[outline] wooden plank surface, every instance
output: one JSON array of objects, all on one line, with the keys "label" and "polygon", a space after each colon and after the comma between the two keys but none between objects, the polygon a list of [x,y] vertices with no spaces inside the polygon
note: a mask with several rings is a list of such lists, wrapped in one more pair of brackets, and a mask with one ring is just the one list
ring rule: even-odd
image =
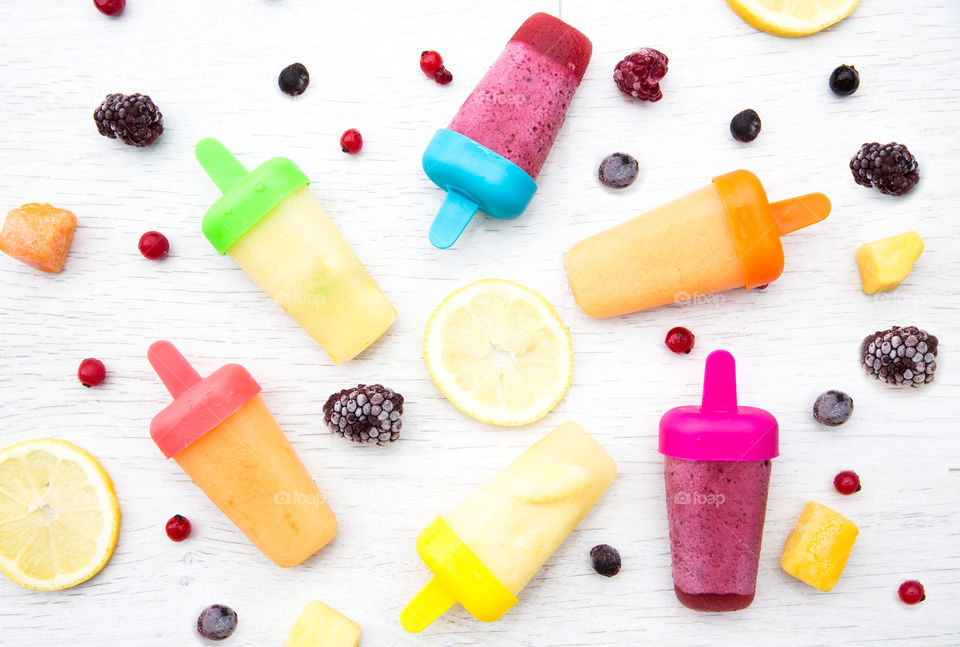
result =
[{"label": "wooden plank surface", "polygon": [[[309,0],[132,0],[122,17],[107,20],[84,0],[0,3],[0,211],[28,201],[48,201],[76,212],[80,223],[64,273],[47,277],[7,258],[0,259],[0,447],[40,435],[71,439],[98,456],[115,481],[123,512],[120,543],[109,566],[91,582],[63,592],[37,594],[0,578],[0,643],[30,645],[201,644],[193,627],[198,611],[216,601],[236,608],[242,623],[229,645],[278,645],[305,602],[320,598],[362,625],[365,645],[720,645],[959,644],[956,600],[960,595],[960,468],[956,424],[960,409],[952,342],[960,337],[956,260],[960,247],[955,178],[960,143],[960,10],[954,2],[867,0],[843,23],[809,39],[780,39],[752,30],[721,2],[504,1],[484,3],[316,2]],[[756,171],[774,199],[817,190],[830,195],[834,211],[828,221],[785,238],[786,272],[772,287],[600,322],[587,318],[573,303],[561,265],[570,244],[738,168]],[[457,608],[416,638],[403,632],[395,618],[428,575],[413,550],[416,533],[436,514],[451,507],[532,442],[568,418],[587,426],[618,460],[621,476],[501,622],[485,626]],[[729,615],[696,614],[678,605],[672,593],[657,422],[666,408],[697,401],[706,352],[722,346],[738,357],[741,401],[773,411],[782,425],[782,456],[775,462],[756,602],[749,610]],[[338,367],[226,257],[217,257],[199,231],[199,219],[216,192],[192,158],[192,145],[202,136],[219,136],[250,167],[273,155],[291,156],[313,180],[313,189],[401,314],[391,331],[359,359]],[[282,571],[266,561],[148,439],[148,421],[169,399],[145,360],[146,347],[157,338],[171,338],[204,374],[229,361],[243,363],[264,386],[264,397],[338,515],[342,529],[330,546],[300,567]],[[558,14],[592,38],[595,54],[526,214],[512,223],[479,216],[453,250],[430,248],[425,231],[443,196],[420,171],[420,154],[435,128],[443,127],[524,18],[538,9]],[[420,352],[424,323],[445,294],[473,280],[493,276],[519,280],[546,295],[572,331],[576,356],[573,386],[552,415],[524,429],[497,429],[472,421],[451,406],[430,382]],[[853,558],[835,591],[823,595],[788,577],[777,565],[782,541],[808,498],[834,506],[862,527]],[[922,326],[943,341],[937,381],[923,390],[893,391],[862,376],[855,357],[861,337],[893,324]],[[324,431],[321,406],[329,393],[360,382],[383,382],[408,398],[402,440],[388,447],[354,447]],[[914,272],[897,292],[872,298],[862,294],[853,252],[860,243],[914,228],[928,244]],[[141,151],[98,136],[90,115],[105,93],[150,93],[164,113],[165,132],[156,145]],[[849,158],[864,141],[905,142],[920,162],[922,181],[909,196],[897,199],[855,186],[847,168]],[[610,77],[617,60],[640,46],[657,47],[671,58],[662,102],[642,105],[619,94]],[[818,426],[809,415],[814,397],[830,387],[849,391],[857,403],[853,420],[836,430]],[[623,192],[606,191],[595,179],[597,162],[618,149],[640,159],[640,180]],[[586,552],[600,541],[619,547],[624,571],[609,581],[591,572]],[[275,88],[278,71],[299,59],[313,77],[307,93],[293,101]],[[747,106],[760,112],[764,132],[749,146],[729,138],[728,119]],[[827,75],[839,63],[855,64],[863,77],[860,92],[841,100],[827,90]],[[455,79],[440,88],[421,75],[416,60],[425,47],[441,51]],[[135,249],[139,235],[153,228],[168,234],[174,250],[161,264],[144,260]],[[102,358],[111,374],[104,386],[87,391],[73,377],[78,362],[87,355]],[[663,334],[675,324],[692,328],[699,344],[691,356],[675,357],[662,347]],[[181,545],[165,538],[162,523],[175,512],[190,516],[196,533]],[[913,576],[925,582],[928,600],[911,609],[895,599],[898,583]],[[865,489],[846,499],[832,491],[832,476],[845,467],[859,471]],[[336,140],[348,126],[362,130],[366,146],[356,158],[341,154]]]}]

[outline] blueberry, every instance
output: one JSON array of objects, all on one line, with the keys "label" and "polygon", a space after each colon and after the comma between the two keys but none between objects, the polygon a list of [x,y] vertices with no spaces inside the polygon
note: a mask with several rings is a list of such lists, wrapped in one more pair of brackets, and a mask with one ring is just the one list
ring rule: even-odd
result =
[{"label": "blueberry", "polygon": [[639,172],[639,166],[636,158],[624,153],[618,152],[607,156],[600,164],[598,171],[598,176],[601,183],[608,187],[618,189],[626,188],[636,180]]},{"label": "blueberry", "polygon": [[621,558],[619,552],[611,546],[606,544],[601,544],[591,548],[590,555],[593,567],[598,573],[607,577],[612,577],[619,573],[621,566]]},{"label": "blueberry", "polygon": [[859,74],[854,66],[841,65],[832,72],[829,79],[829,87],[836,95],[842,97],[851,95],[858,89],[860,82]]},{"label": "blueberry", "polygon": [[853,413],[854,405],[852,398],[844,392],[835,390],[830,390],[821,394],[816,400],[813,407],[813,416],[816,421],[827,426],[837,426],[846,422]]},{"label": "blueberry", "polygon": [[197,621],[197,629],[201,636],[210,640],[219,641],[230,637],[236,629],[238,624],[238,617],[235,611],[225,605],[215,604],[203,610]]},{"label": "blueberry", "polygon": [[306,67],[302,64],[298,62],[290,65],[282,70],[278,78],[278,85],[283,92],[292,96],[296,96],[302,94],[306,89],[309,84],[309,74]]},{"label": "blueberry", "polygon": [[735,139],[742,142],[750,142],[756,139],[760,132],[761,128],[761,123],[758,113],[752,109],[746,109],[734,116],[730,123],[730,132]]}]

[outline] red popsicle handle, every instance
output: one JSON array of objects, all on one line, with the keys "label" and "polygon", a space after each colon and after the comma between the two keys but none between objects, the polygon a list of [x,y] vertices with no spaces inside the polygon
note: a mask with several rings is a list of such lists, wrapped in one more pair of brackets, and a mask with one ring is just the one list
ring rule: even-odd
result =
[{"label": "red popsicle handle", "polygon": [[177,397],[202,379],[200,375],[170,341],[160,340],[150,346],[147,353],[148,360],[172,396]]}]

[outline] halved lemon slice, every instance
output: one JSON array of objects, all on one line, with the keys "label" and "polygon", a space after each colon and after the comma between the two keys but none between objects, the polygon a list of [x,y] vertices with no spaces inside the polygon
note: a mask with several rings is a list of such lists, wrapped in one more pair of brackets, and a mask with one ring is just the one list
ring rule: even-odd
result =
[{"label": "halved lemon slice", "polygon": [[449,295],[432,314],[425,331],[424,356],[432,380],[452,404],[475,419],[496,425],[515,426],[531,423],[543,417],[559,403],[571,383],[573,356],[570,334],[551,305],[538,293],[517,283],[496,279],[485,279],[466,286]]},{"label": "halved lemon slice", "polygon": [[0,451],[0,570],[18,584],[31,589],[48,591],[72,587],[92,577],[106,565],[116,547],[120,518],[119,506],[111,480],[96,459],[86,451],[66,441],[51,439],[36,439],[17,444]]},{"label": "halved lemon slice", "polygon": [[728,5],[745,21],[756,29],[780,36],[791,37],[801,37],[821,31],[848,16],[859,5],[860,0],[728,0]]}]

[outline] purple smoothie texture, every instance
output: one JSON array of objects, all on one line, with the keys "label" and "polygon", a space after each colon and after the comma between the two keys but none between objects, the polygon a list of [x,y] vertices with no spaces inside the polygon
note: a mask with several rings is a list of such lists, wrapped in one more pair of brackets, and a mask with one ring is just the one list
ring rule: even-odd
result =
[{"label": "purple smoothie texture", "polygon": [[754,596],[771,467],[771,461],[692,461],[666,456],[664,465],[673,575],[677,597],[684,605],[697,610],[712,611],[726,611],[747,608]]},{"label": "purple smoothie texture", "polygon": [[523,41],[510,41],[502,53],[461,107],[447,128],[468,137],[508,159],[536,179],[558,132],[563,124],[568,106],[579,84],[579,79],[572,69],[539,52]]}]

